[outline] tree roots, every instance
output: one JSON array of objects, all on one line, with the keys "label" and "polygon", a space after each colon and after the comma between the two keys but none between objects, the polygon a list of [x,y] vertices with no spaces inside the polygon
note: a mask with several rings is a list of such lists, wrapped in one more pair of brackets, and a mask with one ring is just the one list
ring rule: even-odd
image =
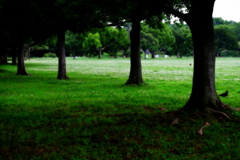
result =
[{"label": "tree roots", "polygon": [[231,119],[227,114],[221,111],[218,111],[211,108],[208,109],[214,113],[222,115],[228,119]]}]

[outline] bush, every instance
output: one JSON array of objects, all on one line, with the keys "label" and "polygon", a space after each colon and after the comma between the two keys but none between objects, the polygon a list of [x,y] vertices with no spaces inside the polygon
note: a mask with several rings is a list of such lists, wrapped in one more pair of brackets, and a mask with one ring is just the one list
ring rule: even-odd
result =
[{"label": "bush", "polygon": [[45,52],[44,57],[48,57],[55,58],[57,57],[55,53],[46,53]]},{"label": "bush", "polygon": [[221,56],[224,57],[239,57],[240,55],[239,56],[239,51],[235,50],[224,50],[221,52]]}]

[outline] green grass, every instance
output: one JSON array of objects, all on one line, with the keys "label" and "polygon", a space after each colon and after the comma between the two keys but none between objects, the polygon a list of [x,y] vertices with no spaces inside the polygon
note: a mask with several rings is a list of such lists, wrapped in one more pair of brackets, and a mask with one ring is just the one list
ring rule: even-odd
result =
[{"label": "green grass", "polygon": [[[240,159],[240,147],[239,118],[228,121],[222,121],[212,120],[211,126],[204,130],[204,136],[196,135],[197,131],[209,118],[197,119],[186,118],[178,125],[170,126],[173,118],[160,109],[164,107],[169,111],[180,109],[187,101],[191,92],[191,87],[193,67],[189,65],[194,60],[190,58],[177,59],[173,58],[163,58],[142,60],[143,78],[147,85],[135,86],[128,86],[124,85],[128,78],[130,64],[128,59],[94,59],[80,58],[75,60],[67,57],[67,74],[70,80],[57,80],[57,58],[36,58],[26,61],[26,70],[32,76],[16,76],[16,66],[8,65],[0,65],[0,152],[3,159],[60,159],[82,160],[87,159],[107,160],[128,159],[166,159],[171,160],[192,159]],[[216,60],[216,86],[218,94],[229,90],[229,96],[220,100],[233,107],[240,107],[240,58],[222,58]]]}]

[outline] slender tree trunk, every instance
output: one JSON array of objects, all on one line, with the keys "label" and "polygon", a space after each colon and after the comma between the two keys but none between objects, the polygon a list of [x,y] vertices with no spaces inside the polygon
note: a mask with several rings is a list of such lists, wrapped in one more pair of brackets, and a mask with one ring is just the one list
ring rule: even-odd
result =
[{"label": "slender tree trunk", "polygon": [[30,55],[31,49],[29,46],[27,49],[27,57],[30,61],[31,53]]},{"label": "slender tree trunk", "polygon": [[12,61],[12,65],[16,65],[17,64],[17,60],[16,56],[17,48],[15,44],[11,46],[11,51]]},{"label": "slender tree trunk", "polygon": [[147,59],[147,50],[145,50],[144,53],[144,58]]},{"label": "slender tree trunk", "polygon": [[57,78],[60,79],[69,79],[66,74],[66,64],[65,49],[65,31],[59,31],[57,35],[58,43],[57,41],[58,59],[58,74]]},{"label": "slender tree trunk", "polygon": [[8,62],[7,61],[6,48],[5,46],[4,46],[0,48],[0,65],[3,64],[7,64]]},{"label": "slender tree trunk", "polygon": [[17,75],[28,75],[28,73],[26,72],[24,60],[24,38],[20,38],[20,40],[18,42],[18,47],[17,52],[18,58],[17,71]]},{"label": "slender tree trunk", "polygon": [[99,49],[98,56],[99,59],[102,59],[102,49]]},{"label": "slender tree trunk", "polygon": [[180,52],[178,50],[177,54],[177,58],[178,58],[182,57],[180,56]]},{"label": "slender tree trunk", "polygon": [[137,17],[136,17],[132,19],[132,29],[130,33],[131,45],[131,57],[130,64],[131,62],[130,73],[129,78],[126,83],[127,85],[131,84],[135,84],[139,85],[145,82],[143,81],[142,76],[142,68],[141,64],[140,49],[140,30],[141,28],[140,23],[140,19]]},{"label": "slender tree trunk", "polygon": [[155,52],[153,50],[151,53],[152,57],[153,60],[155,57]]},{"label": "slender tree trunk", "polygon": [[73,59],[76,59],[75,53],[75,49],[73,49],[72,52]]},{"label": "slender tree trunk", "polygon": [[[215,81],[215,53],[214,36],[214,32],[212,18],[212,13],[214,4],[214,0],[205,0],[204,3],[201,1],[192,1],[192,12],[190,18],[187,22],[191,30],[192,34],[193,43],[194,49],[194,68],[193,79],[192,92],[190,98],[184,107],[184,109],[194,111],[196,110],[204,112],[210,112],[211,109],[216,109],[225,108],[225,106],[220,100],[216,92]],[[205,8],[203,12],[202,8]]]}]

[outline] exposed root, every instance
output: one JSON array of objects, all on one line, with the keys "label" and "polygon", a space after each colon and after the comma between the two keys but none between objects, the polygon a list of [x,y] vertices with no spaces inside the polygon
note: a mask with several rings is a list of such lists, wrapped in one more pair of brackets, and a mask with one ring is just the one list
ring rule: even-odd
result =
[{"label": "exposed root", "polygon": [[229,108],[236,111],[240,111],[240,108],[237,108],[231,107]]},{"label": "exposed root", "polygon": [[226,113],[219,111],[217,111],[211,108],[209,108],[209,110],[215,113],[223,115],[225,117],[230,120],[231,119]]},{"label": "exposed root", "polygon": [[210,126],[210,124],[211,123],[207,122],[198,130],[197,134],[201,135],[199,136],[203,135],[203,129],[208,126]]},{"label": "exposed root", "polygon": [[170,126],[170,127],[174,125],[178,125],[179,123],[179,118],[177,118],[173,120]]},{"label": "exposed root", "polygon": [[229,109],[231,107],[227,105],[226,105],[223,103],[221,103],[221,108],[224,109]]}]

